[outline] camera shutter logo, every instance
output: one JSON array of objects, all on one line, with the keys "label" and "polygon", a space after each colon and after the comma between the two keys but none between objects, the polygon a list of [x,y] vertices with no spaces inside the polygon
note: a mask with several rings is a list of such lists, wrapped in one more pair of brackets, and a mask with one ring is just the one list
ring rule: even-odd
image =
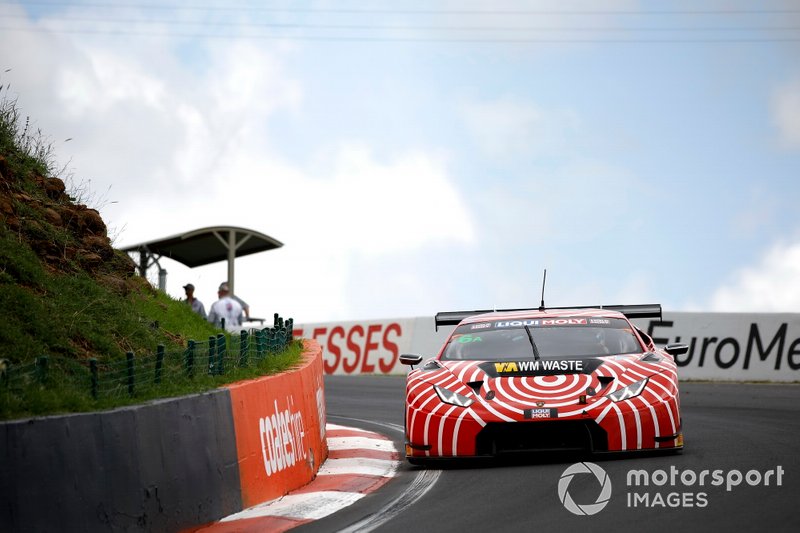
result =
[{"label": "camera shutter logo", "polygon": [[[573,464],[564,471],[558,483],[558,494],[561,502],[567,510],[576,515],[594,515],[601,511],[608,503],[610,499],[612,490],[610,478],[602,467],[590,462],[582,462]],[[577,474],[593,474],[602,487],[595,503],[582,505],[576,504],[568,492],[569,485],[573,478]]]}]

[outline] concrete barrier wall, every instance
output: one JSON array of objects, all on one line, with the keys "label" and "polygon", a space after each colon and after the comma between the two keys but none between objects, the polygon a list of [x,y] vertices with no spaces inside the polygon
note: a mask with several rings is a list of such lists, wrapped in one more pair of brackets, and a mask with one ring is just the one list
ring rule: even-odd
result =
[{"label": "concrete barrier wall", "polygon": [[[242,510],[245,502],[263,501],[309,482],[326,456],[321,347],[315,342],[307,342],[302,366],[298,370],[205,393],[104,412],[37,418],[0,423],[0,531],[177,531],[205,524]],[[272,431],[266,436],[275,461],[283,449],[283,470],[292,474],[285,480],[277,476],[253,476],[251,471],[265,468],[260,443],[255,450],[250,435],[263,419],[270,419]],[[297,468],[291,469],[286,454],[293,450]],[[303,456],[299,448],[310,450]]]},{"label": "concrete barrier wall", "polygon": [[[800,381],[800,314],[754,313],[664,313],[663,321],[651,320],[637,320],[637,325],[652,336],[659,346],[674,342],[685,342],[691,347],[689,353],[677,359],[681,379],[785,382]],[[408,371],[398,360],[400,353],[414,353],[429,357],[436,356],[453,327],[435,329],[433,316],[412,318],[348,322],[337,322],[297,325],[294,334],[318,340],[323,348],[324,359],[323,366],[326,374],[359,374],[364,373],[403,374]]]},{"label": "concrete barrier wall", "polygon": [[226,390],[105,412],[33,419],[0,423],[0,531],[174,531],[186,526],[205,522],[241,510],[240,487],[229,395]]},{"label": "concrete barrier wall", "polygon": [[325,408],[321,346],[316,341],[306,341],[306,358],[302,365],[290,373],[243,382],[228,386],[231,398],[243,502],[245,508],[279,497],[311,481],[328,454],[325,436]]}]

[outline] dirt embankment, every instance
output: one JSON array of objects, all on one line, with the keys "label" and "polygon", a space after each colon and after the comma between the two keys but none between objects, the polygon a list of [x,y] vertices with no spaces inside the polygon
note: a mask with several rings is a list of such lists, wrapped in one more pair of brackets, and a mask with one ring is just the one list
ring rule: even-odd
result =
[{"label": "dirt embankment", "polygon": [[84,270],[112,288],[125,292],[130,279],[135,271],[135,265],[128,255],[113,249],[105,223],[97,210],[75,202],[67,192],[63,181],[55,177],[46,177],[32,170],[14,171],[11,160],[0,154],[0,215],[6,227],[33,250],[50,271],[64,273]]}]

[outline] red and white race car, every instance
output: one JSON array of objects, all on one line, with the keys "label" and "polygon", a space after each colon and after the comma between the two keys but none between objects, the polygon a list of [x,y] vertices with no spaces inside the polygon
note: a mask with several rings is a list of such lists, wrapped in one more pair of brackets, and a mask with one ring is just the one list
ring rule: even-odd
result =
[{"label": "red and white race car", "polygon": [[630,319],[661,317],[661,305],[612,306],[438,313],[435,326],[457,325],[436,357],[423,363],[420,355],[401,355],[401,362],[413,366],[407,377],[405,424],[407,459],[413,464],[422,464],[435,459],[490,456],[513,452],[578,450],[592,452],[606,452],[667,449],[679,450],[683,447],[677,371],[674,357],[689,351],[686,344],[671,344],[660,350],[649,336],[632,324]]}]

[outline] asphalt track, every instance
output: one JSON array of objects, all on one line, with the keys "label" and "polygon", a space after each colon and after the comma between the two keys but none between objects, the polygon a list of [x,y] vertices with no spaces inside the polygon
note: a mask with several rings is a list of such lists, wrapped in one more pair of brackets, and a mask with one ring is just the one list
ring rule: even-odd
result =
[{"label": "asphalt track", "polygon": [[[685,448],[682,454],[610,456],[538,456],[499,461],[462,462],[428,470],[403,463],[400,474],[379,491],[326,518],[293,530],[304,532],[357,531],[401,532],[418,531],[669,531],[800,531],[800,384],[681,383],[681,395]],[[394,440],[398,449],[403,450],[402,436],[404,377],[379,376],[326,376],[325,381],[328,421],[380,432]],[[605,508],[590,516],[578,516],[568,511],[559,498],[559,480],[567,467],[583,461],[595,463],[606,472],[611,483],[611,496]],[[592,474],[576,474],[566,486],[568,495],[580,506],[594,504],[601,493],[601,484]],[[644,486],[629,482],[630,470],[643,471],[651,481],[665,484]],[[766,473],[771,470],[768,487],[763,484]],[[722,485],[714,485],[716,469],[720,480]],[[740,472],[740,485],[734,485]]]}]

